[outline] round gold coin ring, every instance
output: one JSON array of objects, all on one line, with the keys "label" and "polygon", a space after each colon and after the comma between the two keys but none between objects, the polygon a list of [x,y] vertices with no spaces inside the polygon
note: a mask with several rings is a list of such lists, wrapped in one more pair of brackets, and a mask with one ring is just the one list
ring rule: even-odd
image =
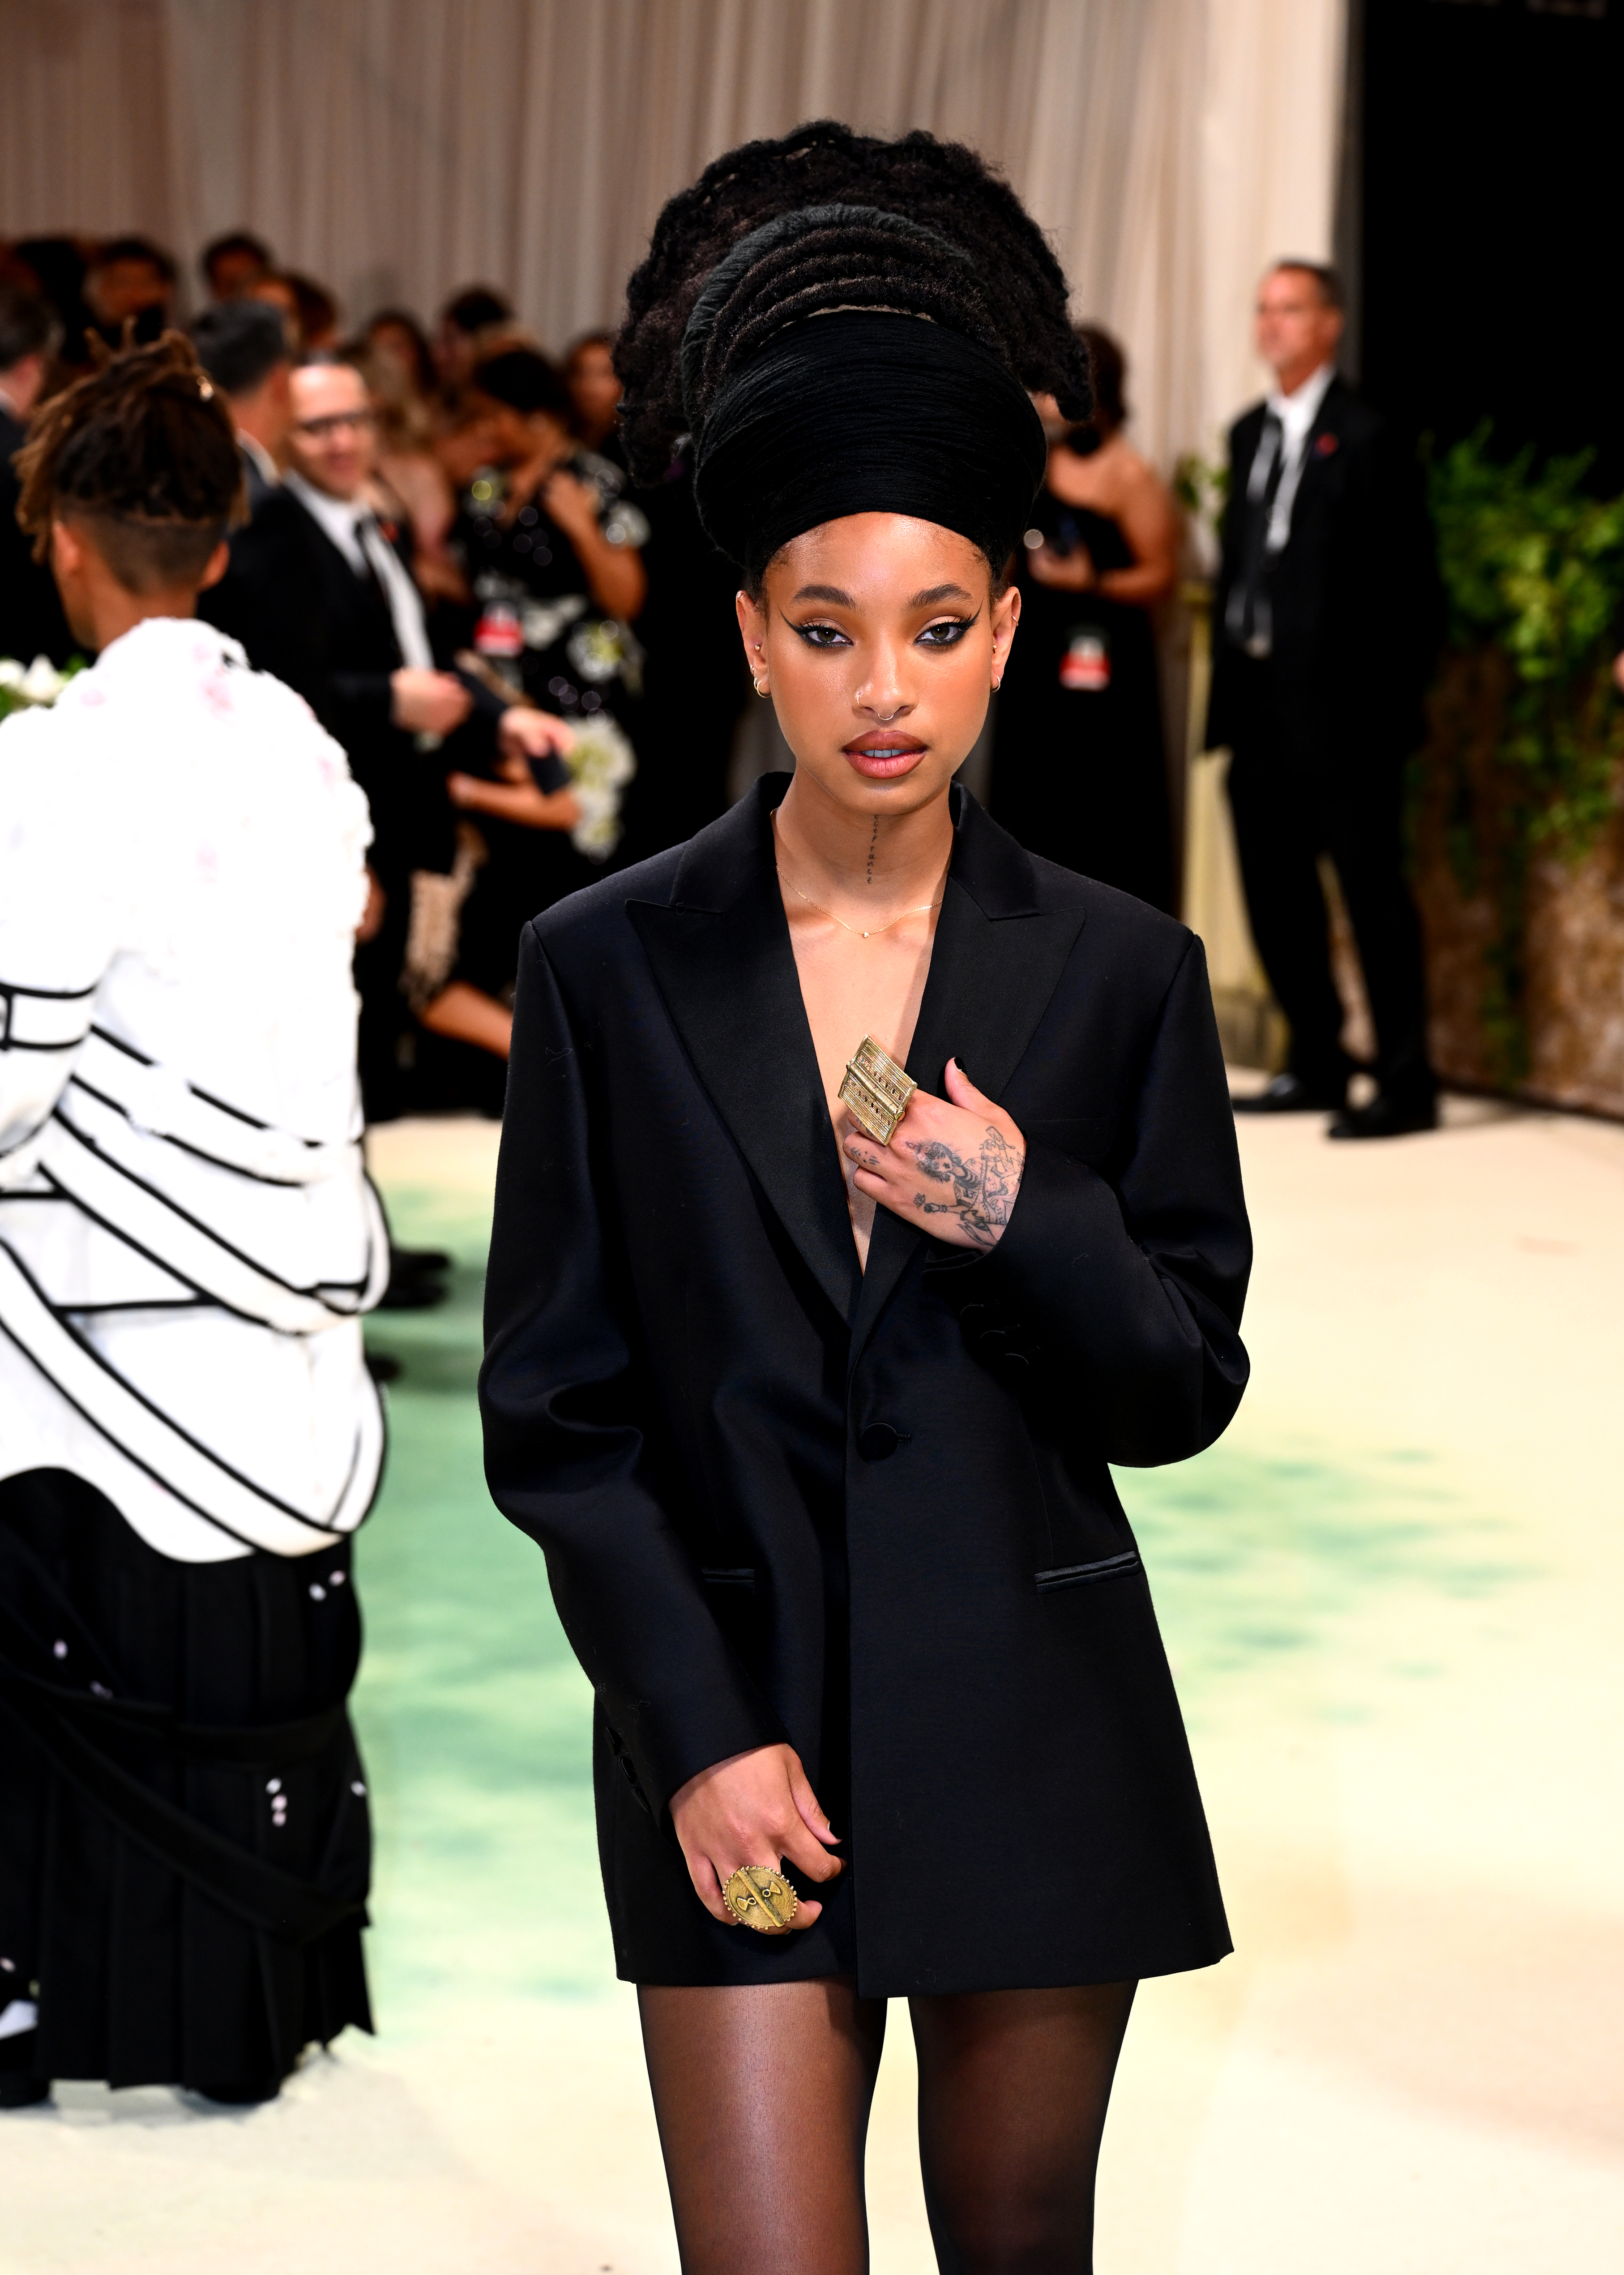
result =
[{"label": "round gold coin ring", "polygon": [[798,1894],[780,1871],[772,1868],[752,1865],[740,1868],[731,1874],[722,1887],[723,1902],[735,1921],[764,1934],[782,1934],[790,1929],[799,1907]]}]

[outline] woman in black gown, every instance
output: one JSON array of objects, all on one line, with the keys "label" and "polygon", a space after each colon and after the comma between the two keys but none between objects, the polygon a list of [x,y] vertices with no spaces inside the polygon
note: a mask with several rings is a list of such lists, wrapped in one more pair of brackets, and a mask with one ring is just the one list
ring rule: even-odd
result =
[{"label": "woman in black gown", "polygon": [[1016,569],[1023,604],[1021,636],[999,697],[990,801],[993,815],[1028,849],[1172,912],[1175,881],[1152,609],[1172,587],[1176,575],[1175,511],[1167,488],[1124,440],[1123,358],[1108,335],[1084,327],[1096,393],[1095,418],[1081,427],[1062,419],[1052,399],[1039,401],[1051,437],[1048,472]]}]

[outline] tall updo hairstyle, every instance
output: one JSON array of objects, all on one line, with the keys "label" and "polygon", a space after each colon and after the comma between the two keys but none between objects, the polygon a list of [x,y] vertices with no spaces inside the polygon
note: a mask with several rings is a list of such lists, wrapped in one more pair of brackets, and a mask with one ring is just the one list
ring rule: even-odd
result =
[{"label": "tall updo hairstyle", "polygon": [[790,539],[828,520],[866,510],[909,514],[958,531],[983,551],[999,588],[1043,477],[1046,450],[1031,394],[1053,393],[1068,419],[1084,420],[1091,406],[1087,355],[1069,322],[1065,277],[1047,242],[1008,186],[971,149],[918,132],[888,142],[824,120],[723,155],[661,211],[646,258],[632,276],[614,359],[624,389],[623,434],[635,477],[658,480],[683,437],[691,438],[696,504],[706,530],[758,593],[768,561]]}]

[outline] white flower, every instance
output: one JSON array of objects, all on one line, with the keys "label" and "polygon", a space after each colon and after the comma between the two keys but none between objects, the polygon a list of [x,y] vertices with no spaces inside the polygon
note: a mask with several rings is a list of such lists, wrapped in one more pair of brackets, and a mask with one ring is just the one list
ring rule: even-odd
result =
[{"label": "white flower", "polygon": [[602,862],[613,852],[621,836],[620,810],[622,788],[638,771],[635,752],[621,727],[605,713],[574,722],[574,742],[565,759],[573,776],[572,785],[582,816],[571,833],[572,843],[588,858]]},{"label": "white flower", "polygon": [[47,656],[42,654],[36,656],[19,683],[17,692],[25,702],[43,706],[53,704],[67,682],[64,676],[58,672]]},{"label": "white flower", "polygon": [[14,705],[49,707],[56,701],[71,676],[58,672],[47,656],[41,653],[26,668],[16,658],[0,659],[0,692],[10,696]]}]

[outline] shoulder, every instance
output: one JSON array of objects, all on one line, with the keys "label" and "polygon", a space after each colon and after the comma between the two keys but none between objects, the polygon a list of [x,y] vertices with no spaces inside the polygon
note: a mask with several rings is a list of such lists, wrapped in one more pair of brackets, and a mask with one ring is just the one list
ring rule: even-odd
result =
[{"label": "shoulder", "polygon": [[1079,925],[1078,945],[1091,958],[1106,956],[1117,960],[1126,957],[1143,969],[1171,977],[1197,937],[1182,921],[1114,887],[1071,871],[1036,855],[1030,855],[1040,913],[1076,920]]},{"label": "shoulder", "polygon": [[1379,445],[1386,442],[1391,431],[1381,413],[1363,399],[1346,380],[1337,377],[1327,390],[1318,423],[1321,428],[1335,433],[1341,442],[1348,446]]},{"label": "shoulder", "polygon": [[282,559],[296,556],[319,574],[334,565],[345,567],[343,557],[314,516],[290,487],[280,486],[268,489],[238,537],[262,551],[273,551]]},{"label": "shoulder", "polygon": [[63,722],[50,709],[39,707],[16,710],[0,722],[0,767],[11,772],[33,769],[62,746],[64,741]]},{"label": "shoulder", "polygon": [[1112,498],[1124,501],[1153,491],[1160,491],[1164,486],[1151,463],[1134,447],[1117,435],[1100,455],[1104,486]]},{"label": "shoulder", "polygon": [[17,711],[0,723],[0,842],[10,858],[43,854],[52,861],[67,848],[83,848],[105,838],[122,843],[140,808],[131,797],[125,732],[107,730],[115,722],[100,716],[105,695],[88,684],[94,676],[87,671],[65,690],[54,705]]},{"label": "shoulder", "polygon": [[1267,408],[1266,402],[1260,400],[1251,405],[1235,420],[1228,431],[1228,442],[1232,454],[1254,447],[1261,429]]},{"label": "shoulder", "polygon": [[640,952],[627,911],[628,903],[640,902],[665,907],[672,902],[676,881],[687,846],[678,845],[570,894],[533,919],[525,932],[548,960],[557,964],[574,964],[597,959],[608,951]]},{"label": "shoulder", "polygon": [[270,539],[306,548],[313,558],[333,549],[316,519],[295,493],[284,485],[268,488],[255,510],[247,528],[254,533]]}]

